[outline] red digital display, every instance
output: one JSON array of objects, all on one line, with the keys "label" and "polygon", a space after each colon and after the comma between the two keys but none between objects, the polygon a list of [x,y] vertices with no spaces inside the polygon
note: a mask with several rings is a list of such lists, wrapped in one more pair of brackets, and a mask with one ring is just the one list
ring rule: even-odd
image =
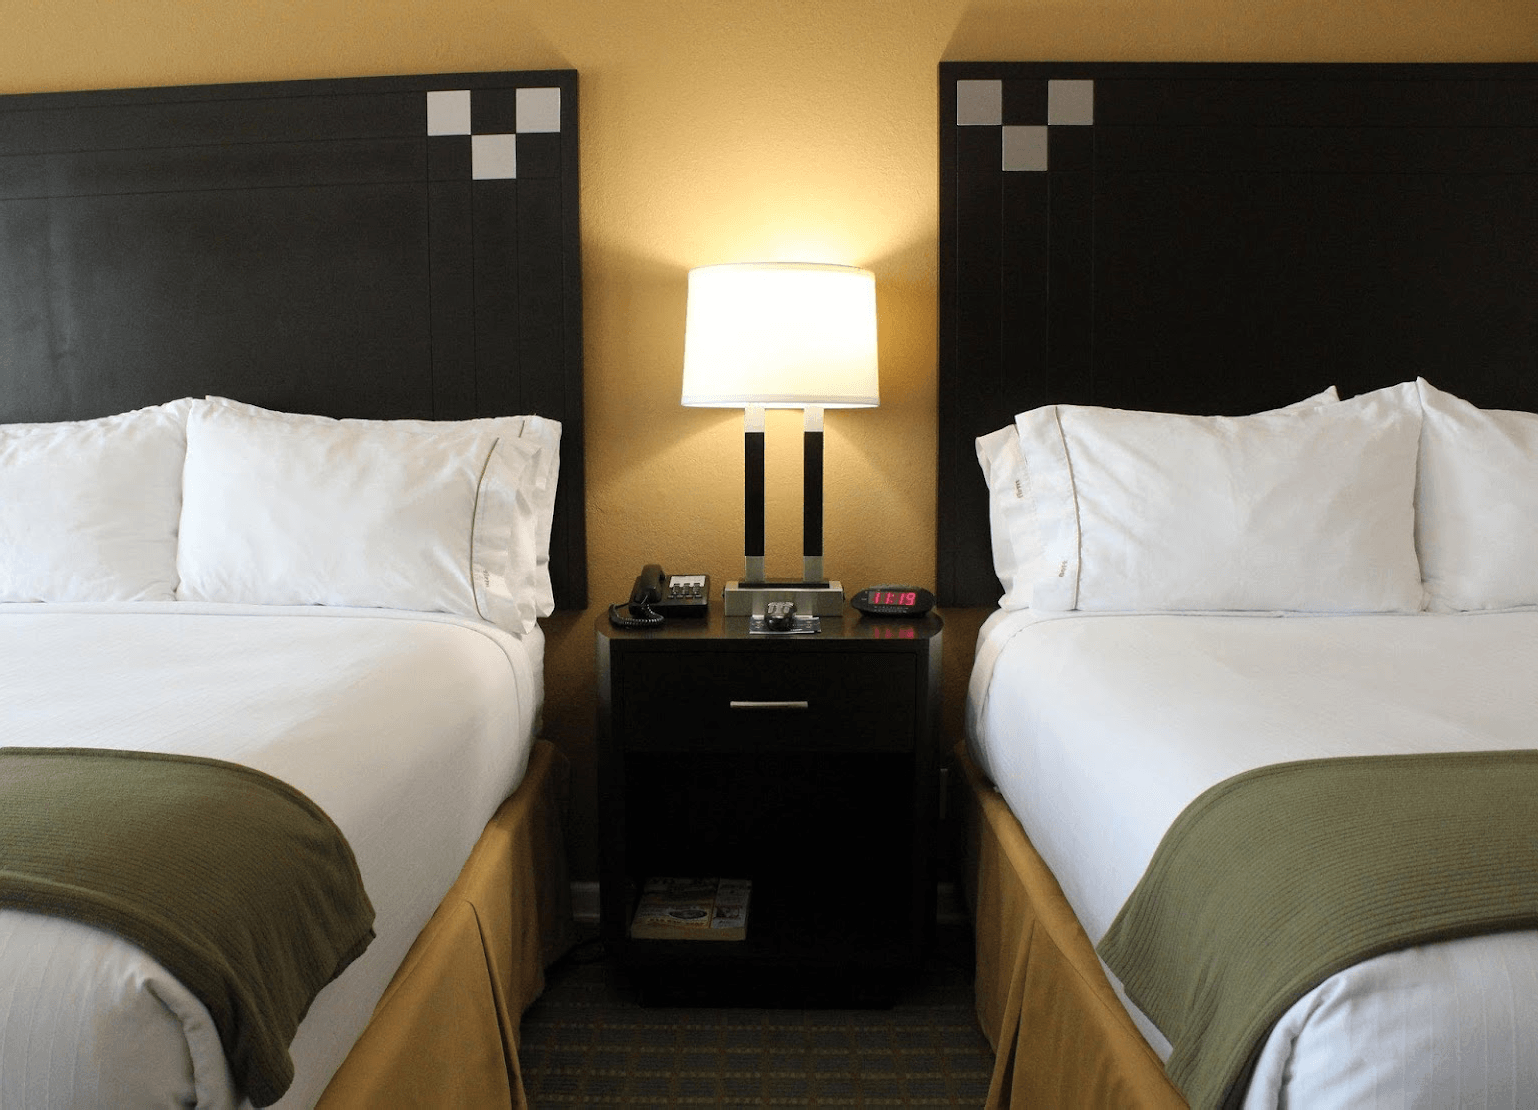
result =
[{"label": "red digital display", "polygon": [[852,602],[853,607],[862,612],[879,617],[917,615],[927,612],[934,604],[934,597],[923,588],[898,584],[873,586],[857,594]]}]

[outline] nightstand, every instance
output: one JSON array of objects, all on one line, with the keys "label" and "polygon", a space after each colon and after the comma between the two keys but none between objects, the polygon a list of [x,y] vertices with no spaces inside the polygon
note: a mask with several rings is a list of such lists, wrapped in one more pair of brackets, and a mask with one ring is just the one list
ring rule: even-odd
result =
[{"label": "nightstand", "polygon": [[[919,966],[934,915],[933,851],[941,788],[935,750],[943,620],[935,613],[912,619],[825,617],[814,635],[751,635],[746,617],[724,617],[715,605],[703,621],[671,620],[656,630],[617,629],[603,616],[597,621],[598,722],[602,933],[606,946],[652,999],[711,1002],[878,1004],[891,1001]],[[629,928],[640,891],[647,878],[698,876],[748,879],[752,886],[745,938],[731,941],[633,939]]]}]

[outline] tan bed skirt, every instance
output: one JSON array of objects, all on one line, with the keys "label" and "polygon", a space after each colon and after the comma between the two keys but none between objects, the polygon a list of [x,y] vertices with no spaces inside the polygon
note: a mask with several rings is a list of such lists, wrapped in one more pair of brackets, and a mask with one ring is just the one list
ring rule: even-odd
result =
[{"label": "tan bed skirt", "polygon": [[414,943],[376,1007],[372,1019],[317,1104],[325,1110],[432,1107],[526,1108],[517,1053],[520,1017],[544,987],[544,968],[572,945],[573,927],[563,827],[569,788],[569,763],[550,742],[536,741],[524,779],[489,822],[456,881]]},{"label": "tan bed skirt", "polygon": [[976,933],[976,992],[979,1023],[997,1053],[986,1107],[1170,1108],[1187,1106],[1115,994],[1088,939],[1052,875],[1001,796],[988,783],[962,747],[954,755],[964,774],[964,883]]}]

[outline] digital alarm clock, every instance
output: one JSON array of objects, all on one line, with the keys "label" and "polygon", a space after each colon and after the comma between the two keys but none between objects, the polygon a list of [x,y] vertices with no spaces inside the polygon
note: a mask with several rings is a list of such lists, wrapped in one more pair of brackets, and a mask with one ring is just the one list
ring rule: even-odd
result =
[{"label": "digital alarm clock", "polygon": [[917,616],[928,612],[935,605],[935,596],[929,591],[919,587],[904,585],[880,585],[866,588],[855,595],[851,602],[852,607],[863,613],[874,616]]}]

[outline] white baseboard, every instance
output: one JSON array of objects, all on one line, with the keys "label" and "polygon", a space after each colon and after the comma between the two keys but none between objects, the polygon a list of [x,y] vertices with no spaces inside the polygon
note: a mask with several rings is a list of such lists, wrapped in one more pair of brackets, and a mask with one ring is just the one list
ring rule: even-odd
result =
[{"label": "white baseboard", "polygon": [[[579,924],[597,925],[599,921],[599,884],[595,881],[575,881],[570,884],[574,917]],[[950,925],[962,923],[967,919],[955,884],[948,882],[940,882],[937,888],[936,919],[938,923]]]}]

